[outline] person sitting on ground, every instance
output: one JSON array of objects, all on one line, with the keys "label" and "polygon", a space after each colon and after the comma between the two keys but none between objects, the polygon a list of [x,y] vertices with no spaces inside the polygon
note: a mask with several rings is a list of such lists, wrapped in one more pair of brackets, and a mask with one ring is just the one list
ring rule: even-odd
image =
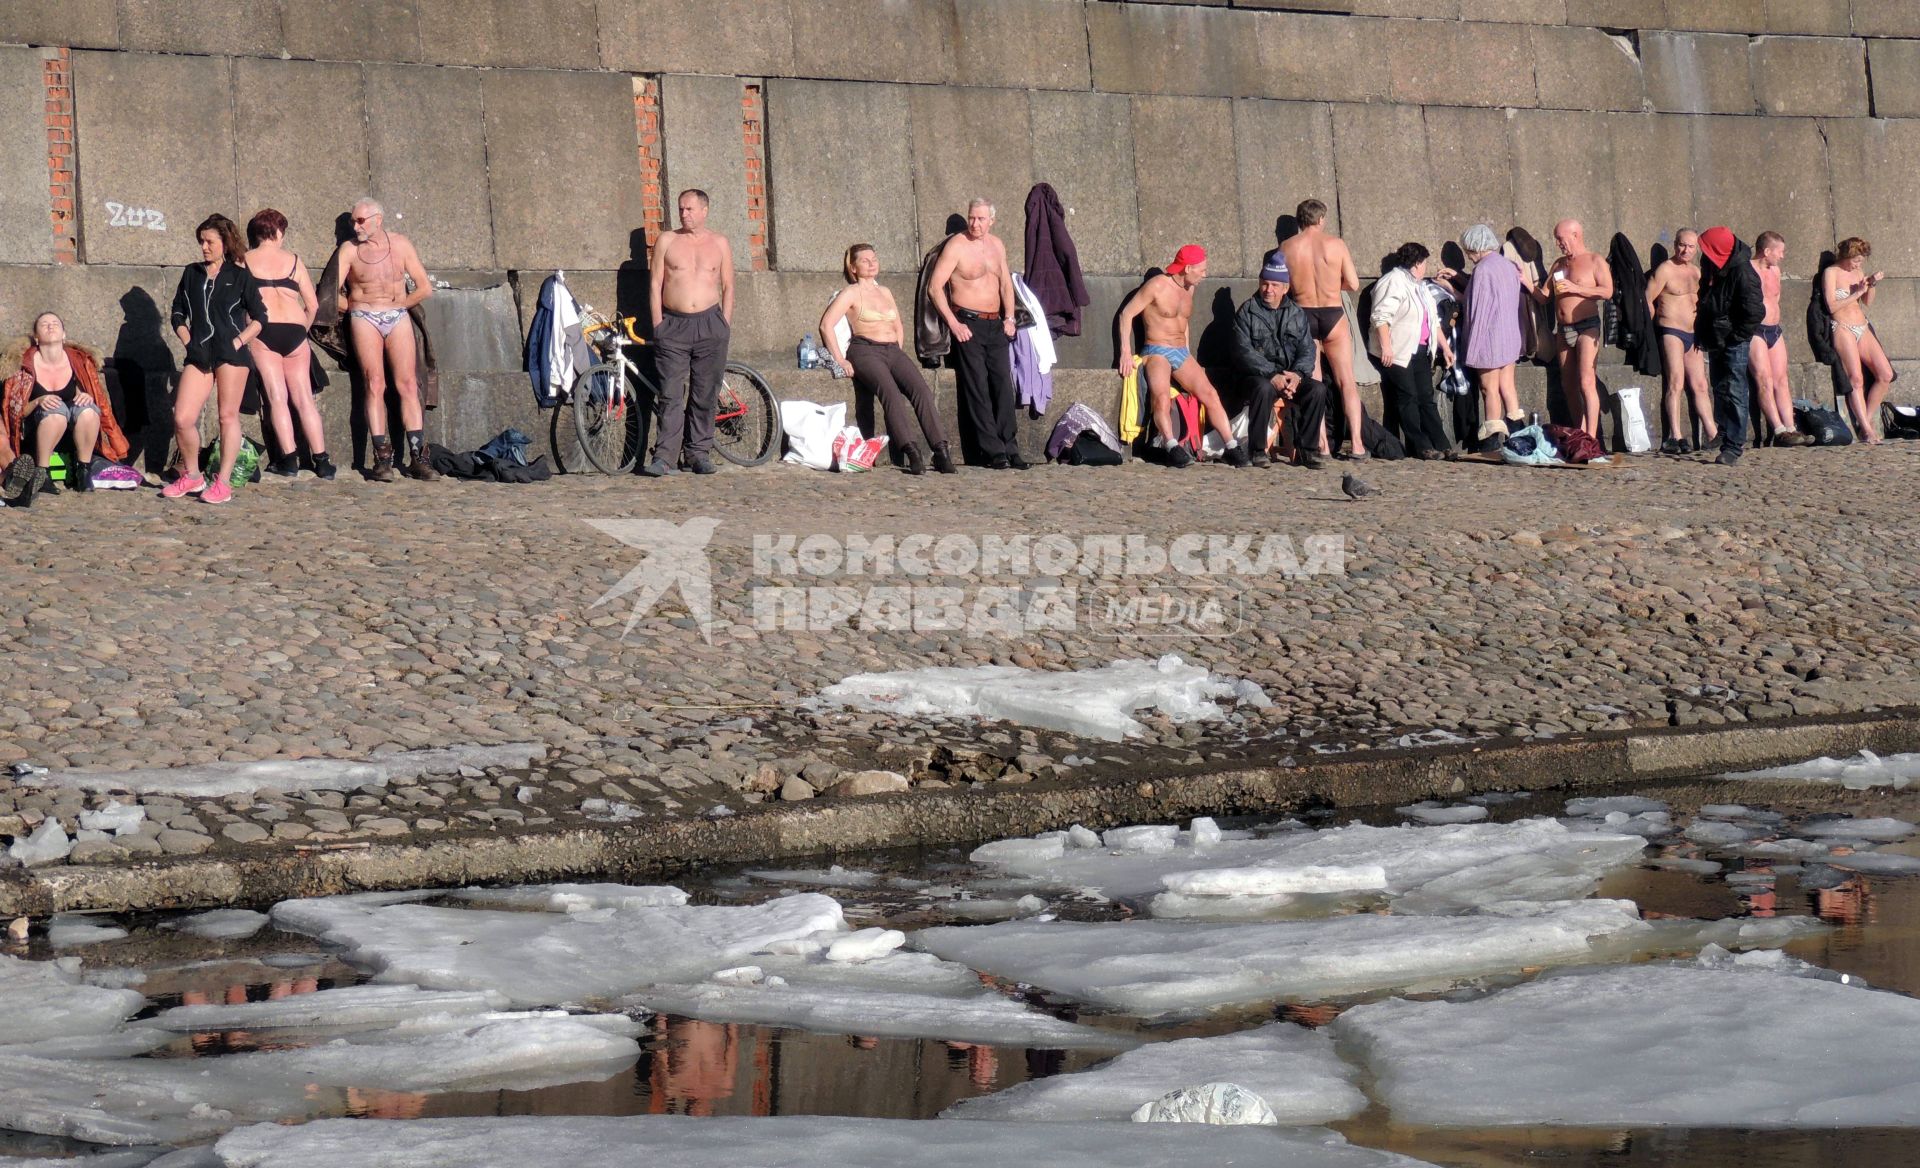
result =
[{"label": "person sitting on ground", "polygon": [[[819,334],[831,357],[857,386],[880,397],[891,444],[904,455],[906,474],[919,475],[926,473],[926,454],[910,438],[915,417],[939,474],[957,473],[934,395],[916,364],[903,350],[904,329],[893,293],[878,281],[880,268],[874,246],[859,242],[848,248],[843,259],[843,274],[849,286],[832,299],[819,322]],[[850,340],[842,353],[836,329],[844,319],[850,330]]]},{"label": "person sitting on ground", "polygon": [[1205,279],[1207,260],[1204,248],[1191,244],[1182,246],[1162,274],[1151,277],[1129,300],[1119,315],[1119,375],[1124,379],[1133,369],[1133,323],[1136,317],[1144,317],[1146,341],[1141,372],[1149,390],[1149,400],[1156,431],[1152,445],[1164,451],[1171,467],[1189,466],[1194,459],[1173,431],[1172,386],[1196,397],[1226,447],[1222,460],[1237,468],[1251,465],[1248,453],[1232,434],[1230,420],[1213,385],[1190,350],[1190,329],[1194,289]]},{"label": "person sitting on ground", "polygon": [[105,387],[97,354],[68,340],[62,319],[50,310],[35,317],[28,337],[9,348],[0,367],[13,370],[0,397],[0,455],[7,456],[3,495],[11,505],[29,506],[37,493],[57,493],[50,474],[52,456],[64,440],[70,439],[75,457],[70,462],[69,488],[82,493],[92,490],[95,456],[117,461],[128,457],[128,443],[117,422]]},{"label": "person sitting on ground", "polygon": [[249,348],[268,404],[268,419],[281,455],[265,468],[269,473],[290,478],[298,473],[298,455],[295,449],[294,419],[297,415],[317,477],[332,480],[337,472],[327,452],[322,421],[313,393],[308,332],[319,306],[316,289],[303,263],[283,246],[289,223],[283,213],[270,208],[258,212],[246,227],[250,246],[245,262],[258,286],[269,317]]},{"label": "person sitting on ground", "polygon": [[[1823,291],[1832,317],[1832,342],[1848,384],[1847,403],[1862,441],[1873,446],[1881,441],[1876,428],[1878,412],[1895,376],[1884,350],[1864,313],[1871,304],[1885,272],[1863,275],[1865,261],[1873,254],[1868,241],[1852,236],[1838,244],[1836,263],[1825,270]],[[1869,386],[1865,379],[1870,373],[1872,380]]]},{"label": "person sitting on ground", "polygon": [[1235,316],[1235,354],[1239,375],[1231,386],[1233,403],[1249,410],[1247,446],[1252,467],[1269,466],[1268,427],[1275,401],[1285,401],[1297,459],[1308,468],[1324,467],[1325,457],[1318,448],[1328,402],[1328,387],[1314,376],[1317,353],[1306,311],[1288,297],[1290,274],[1283,252],[1277,249],[1266,256],[1256,293],[1241,305]]},{"label": "person sitting on ground", "polygon": [[1477,438],[1481,443],[1491,438],[1502,439],[1525,424],[1525,415],[1518,402],[1514,368],[1522,355],[1524,315],[1532,310],[1525,297],[1532,291],[1519,266],[1502,253],[1500,238],[1488,224],[1476,224],[1462,233],[1461,244],[1473,266],[1466,288],[1463,364],[1477,375],[1481,391],[1482,420]]},{"label": "person sitting on ground", "polygon": [[1446,458],[1452,450],[1434,399],[1433,360],[1437,348],[1443,364],[1451,365],[1454,356],[1439,322],[1436,305],[1424,283],[1429,251],[1417,242],[1407,242],[1394,253],[1392,265],[1375,287],[1371,318],[1374,346],[1382,365],[1384,391],[1392,395],[1398,408],[1400,426],[1410,456],[1431,460]]},{"label": "person sitting on ground", "polygon": [[1694,413],[1706,430],[1699,450],[1711,449],[1719,440],[1704,350],[1699,346],[1695,332],[1701,276],[1696,264],[1700,250],[1697,232],[1684,227],[1674,232],[1674,248],[1670,258],[1656,267],[1649,277],[1646,293],[1651,317],[1658,333],[1664,374],[1663,409],[1665,435],[1659,451],[1664,454],[1685,455],[1694,450],[1686,417],[1686,397],[1690,394]]},{"label": "person sitting on ground", "polygon": [[[232,499],[230,476],[243,444],[240,411],[253,361],[247,347],[268,319],[258,286],[243,263],[244,252],[236,225],[223,215],[214,214],[195,228],[203,262],[189,265],[182,274],[171,308],[171,325],[185,349],[185,364],[176,390],[173,421],[180,464],[180,476],[161,491],[170,500],[198,493],[206,503],[223,504]],[[200,470],[199,416],[211,391],[216,397],[219,422],[220,464],[210,481]]]},{"label": "person sitting on ground", "polygon": [[1605,329],[1601,306],[1612,297],[1614,289],[1611,271],[1605,257],[1586,250],[1583,227],[1579,220],[1565,219],[1555,226],[1554,237],[1562,255],[1551,267],[1546,286],[1533,289],[1532,296],[1542,303],[1552,301],[1560,344],[1559,370],[1562,396],[1573,424],[1598,440],[1600,433],[1600,403],[1597,378],[1597,360]]}]

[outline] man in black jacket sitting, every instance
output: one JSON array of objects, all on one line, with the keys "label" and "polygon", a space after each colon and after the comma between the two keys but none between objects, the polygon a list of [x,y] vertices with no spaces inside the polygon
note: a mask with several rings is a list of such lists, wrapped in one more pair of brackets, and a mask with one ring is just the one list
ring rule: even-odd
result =
[{"label": "man in black jacket sitting", "polygon": [[1305,311],[1287,296],[1291,277],[1284,255],[1276,249],[1264,261],[1257,293],[1242,304],[1235,315],[1235,357],[1239,374],[1223,396],[1229,409],[1247,408],[1249,414],[1247,446],[1254,466],[1268,466],[1268,431],[1276,400],[1287,400],[1295,450],[1300,462],[1313,469],[1324,465],[1322,430],[1328,403],[1328,387],[1314,377],[1317,354]]},{"label": "man in black jacket sitting", "polygon": [[1707,350],[1715,411],[1721,443],[1716,463],[1730,467],[1738,463],[1748,440],[1750,388],[1750,342],[1765,318],[1765,302],[1759,277],[1751,262],[1753,252],[1725,226],[1715,226],[1701,233],[1702,283],[1696,318],[1697,344]]}]

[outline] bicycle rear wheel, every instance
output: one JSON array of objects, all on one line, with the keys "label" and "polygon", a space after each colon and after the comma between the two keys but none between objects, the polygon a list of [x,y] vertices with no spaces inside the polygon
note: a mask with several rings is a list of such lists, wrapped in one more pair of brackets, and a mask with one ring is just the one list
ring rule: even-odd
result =
[{"label": "bicycle rear wheel", "polygon": [[637,399],[630,382],[621,376],[622,365],[602,361],[580,375],[571,392],[569,401],[581,450],[595,470],[610,474],[630,471],[638,460],[643,432]]},{"label": "bicycle rear wheel", "polygon": [[783,435],[778,401],[764,378],[753,367],[737,362],[729,362],[717,395],[714,444],[717,451],[730,462],[742,466],[759,466],[779,454]]}]

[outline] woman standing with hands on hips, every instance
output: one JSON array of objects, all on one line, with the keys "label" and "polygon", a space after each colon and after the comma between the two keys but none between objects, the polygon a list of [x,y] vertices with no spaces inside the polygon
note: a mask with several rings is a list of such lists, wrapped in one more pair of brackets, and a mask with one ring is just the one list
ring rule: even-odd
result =
[{"label": "woman standing with hands on hips", "polygon": [[[245,251],[235,224],[223,215],[213,214],[195,229],[203,260],[185,268],[173,301],[170,321],[187,354],[176,394],[174,413],[175,438],[181,465],[181,476],[161,490],[164,498],[200,494],[204,502],[218,504],[231,500],[230,475],[243,441],[239,413],[253,363],[247,347],[259,334],[269,318],[257,284],[243,263]],[[198,419],[211,390],[217,397],[221,464],[211,481],[198,470],[200,450]]]}]

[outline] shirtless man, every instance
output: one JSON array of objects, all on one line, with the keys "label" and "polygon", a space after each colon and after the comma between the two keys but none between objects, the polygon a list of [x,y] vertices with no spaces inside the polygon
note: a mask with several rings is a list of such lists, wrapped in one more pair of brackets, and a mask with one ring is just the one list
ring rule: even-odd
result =
[{"label": "shirtless man", "polygon": [[690,189],[680,193],[676,205],[681,227],[660,237],[652,258],[650,305],[656,368],[661,386],[655,405],[657,434],[652,458],[640,471],[651,478],[678,474],[684,445],[687,466],[694,474],[715,474],[717,467],[711,458],[718,387],[726,365],[734,298],[734,266],[729,240],[706,227],[711,199],[704,190]]},{"label": "shirtless man", "polygon": [[1149,399],[1156,432],[1152,445],[1166,453],[1169,465],[1180,469],[1194,461],[1186,446],[1174,439],[1170,384],[1197,398],[1209,421],[1225,443],[1224,461],[1237,468],[1250,466],[1250,456],[1232,435],[1230,418],[1200,363],[1191,356],[1190,325],[1193,308],[1193,291],[1206,276],[1206,253],[1202,247],[1191,244],[1181,247],[1162,275],[1153,276],[1131,297],[1119,315],[1119,375],[1124,379],[1133,368],[1133,324],[1136,317],[1144,317],[1145,331],[1142,372],[1149,388]]},{"label": "shirtless man", "polygon": [[1560,342],[1559,369],[1563,399],[1576,425],[1597,439],[1600,433],[1600,404],[1596,373],[1598,352],[1603,339],[1602,303],[1612,298],[1614,281],[1604,257],[1585,249],[1583,227],[1577,220],[1567,219],[1557,224],[1553,235],[1562,255],[1549,270],[1547,284],[1531,292],[1537,301],[1553,304]]},{"label": "shirtless man", "polygon": [[1764,321],[1750,343],[1750,366],[1764,416],[1773,435],[1772,445],[1786,447],[1813,445],[1812,437],[1797,431],[1789,379],[1788,354],[1780,312],[1781,274],[1786,247],[1783,235],[1769,230],[1761,233],[1756,242],[1752,265],[1760,279],[1765,309]]},{"label": "shirtless man", "polygon": [[1718,441],[1705,356],[1694,335],[1700,278],[1696,263],[1699,253],[1698,234],[1689,228],[1675,231],[1672,256],[1656,268],[1648,279],[1647,300],[1659,339],[1664,373],[1663,401],[1665,436],[1660,448],[1662,454],[1683,455],[1693,452],[1685,410],[1685,398],[1690,395],[1694,414],[1707,430],[1699,449],[1711,449]]},{"label": "shirtless man", "polygon": [[1019,453],[1016,430],[1017,402],[1011,364],[1011,342],[1016,333],[1016,301],[1004,244],[991,231],[997,214],[991,202],[977,197],[968,204],[965,231],[948,238],[930,276],[929,297],[953,334],[953,362],[963,411],[975,429],[977,443],[991,470],[1028,469],[1029,464]]},{"label": "shirtless man", "polygon": [[395,457],[389,437],[385,399],[389,364],[406,434],[408,460],[407,475],[426,482],[441,477],[427,463],[424,453],[424,416],[418,392],[415,337],[407,310],[433,295],[433,287],[412,244],[404,236],[385,230],[383,207],[369,197],[353,204],[350,215],[355,238],[341,245],[337,265],[339,285],[334,289],[338,308],[348,319],[355,358],[363,375],[365,416],[375,456],[369,477],[378,482],[395,482]]},{"label": "shirtless man", "polygon": [[[1356,457],[1364,457],[1362,403],[1353,370],[1352,342],[1342,303],[1342,292],[1359,292],[1359,277],[1345,241],[1325,231],[1326,205],[1315,198],[1299,203],[1294,214],[1301,230],[1281,244],[1281,250],[1293,279],[1289,295],[1307,313],[1312,337],[1319,350],[1321,370],[1316,370],[1316,379],[1323,379],[1337,390]],[[1304,437],[1309,447],[1322,440],[1311,435]]]}]

